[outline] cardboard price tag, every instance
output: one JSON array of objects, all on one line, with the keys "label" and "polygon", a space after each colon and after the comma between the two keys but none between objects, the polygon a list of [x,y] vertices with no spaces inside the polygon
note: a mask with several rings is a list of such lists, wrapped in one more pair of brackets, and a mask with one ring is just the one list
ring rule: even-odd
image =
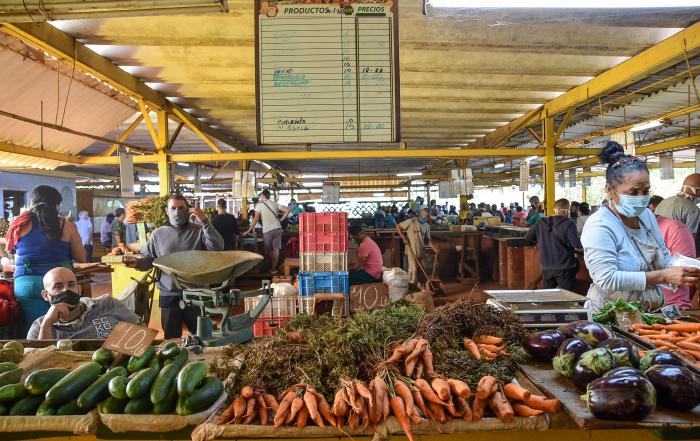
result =
[{"label": "cardboard price tag", "polygon": [[102,347],[118,353],[139,357],[143,355],[146,350],[151,344],[159,331],[147,327],[123,322],[118,322],[115,328],[104,342]]}]

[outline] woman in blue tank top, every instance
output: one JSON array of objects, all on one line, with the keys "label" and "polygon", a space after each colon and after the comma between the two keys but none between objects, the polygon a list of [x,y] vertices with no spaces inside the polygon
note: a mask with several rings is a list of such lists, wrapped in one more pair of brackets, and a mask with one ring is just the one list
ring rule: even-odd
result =
[{"label": "woman in blue tank top", "polygon": [[[17,239],[14,247],[15,257],[14,290],[15,296],[21,307],[24,320],[25,334],[35,320],[48,312],[49,305],[41,296],[44,275],[53,268],[61,266],[73,269],[73,261],[84,262],[86,255],[78,231],[74,224],[60,218],[58,212],[62,199],[60,194],[55,188],[41,185],[35,188],[31,196],[31,205],[28,215],[22,215],[13,221]],[[12,233],[12,224],[8,236]]]}]

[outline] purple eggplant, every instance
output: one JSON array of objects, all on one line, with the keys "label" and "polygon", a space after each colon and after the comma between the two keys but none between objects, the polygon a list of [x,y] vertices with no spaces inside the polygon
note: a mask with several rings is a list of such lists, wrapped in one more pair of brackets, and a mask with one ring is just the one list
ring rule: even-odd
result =
[{"label": "purple eggplant", "polygon": [[685,362],[671,352],[662,350],[655,349],[647,352],[644,357],[640,361],[640,370],[644,372],[654,365],[674,365],[684,367],[686,367]]},{"label": "purple eggplant", "polygon": [[700,403],[700,379],[691,371],[684,367],[673,365],[654,365],[644,372],[645,374],[656,390],[658,397],[658,405],[674,410],[685,411],[693,409]]},{"label": "purple eggplant", "polygon": [[576,321],[559,327],[558,330],[564,334],[568,338],[580,338],[584,340],[593,347],[614,336],[612,332],[607,326],[594,322],[581,320],[583,321]]},{"label": "purple eggplant", "polygon": [[611,352],[605,348],[599,348],[583,353],[574,367],[572,376],[572,380],[579,389],[585,390],[588,384],[601,376],[613,368],[617,367],[615,358]]},{"label": "purple eggplant", "polygon": [[582,354],[592,349],[590,345],[581,339],[576,338],[572,338],[564,341],[561,345],[552,361],[553,366],[556,371],[562,375],[570,378],[573,373],[573,368],[575,364],[579,359]]},{"label": "purple eggplant", "polygon": [[640,361],[640,357],[638,349],[633,344],[627,340],[619,338],[609,338],[598,345],[597,348],[606,348],[610,350],[616,358],[618,366],[629,366],[639,368]]},{"label": "purple eggplant", "polygon": [[635,375],[620,375],[596,379],[590,383],[585,396],[589,410],[596,418],[627,421],[641,421],[654,411],[656,404],[656,392],[651,382],[643,376]]},{"label": "purple eggplant", "polygon": [[549,330],[540,332],[528,334],[523,340],[523,346],[532,356],[541,361],[546,362],[550,362],[556,353],[559,347],[563,343],[564,339],[563,334],[556,330]]},{"label": "purple eggplant", "polygon": [[611,369],[602,376],[606,378],[616,376],[621,376],[636,375],[644,377],[644,373],[636,368],[628,366],[624,366]]}]

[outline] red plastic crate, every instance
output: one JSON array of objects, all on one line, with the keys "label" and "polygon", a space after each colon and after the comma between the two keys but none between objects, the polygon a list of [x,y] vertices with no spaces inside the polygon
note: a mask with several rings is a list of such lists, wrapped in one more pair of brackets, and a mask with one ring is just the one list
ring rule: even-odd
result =
[{"label": "red plastic crate", "polygon": [[[253,325],[253,333],[255,337],[267,336],[271,336],[275,334],[278,330],[284,327],[292,318],[288,316],[279,316],[277,317],[259,317],[257,321]],[[274,322],[277,326],[271,326]]]},{"label": "red plastic crate", "polygon": [[300,252],[341,253],[347,252],[348,248],[348,214],[344,212],[337,212],[333,213],[304,213],[300,214],[299,226]]},{"label": "red plastic crate", "polygon": [[300,235],[300,253],[347,253],[348,249],[348,238],[347,234],[338,234],[335,233],[331,234]]}]

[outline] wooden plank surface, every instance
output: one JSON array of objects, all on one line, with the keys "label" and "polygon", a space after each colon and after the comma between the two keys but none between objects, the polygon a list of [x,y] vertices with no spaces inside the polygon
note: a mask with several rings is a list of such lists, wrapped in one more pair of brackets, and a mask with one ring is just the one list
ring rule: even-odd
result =
[{"label": "wooden plank surface", "polygon": [[700,405],[689,412],[678,412],[658,407],[651,415],[641,422],[630,422],[596,419],[588,410],[585,402],[579,398],[583,395],[570,380],[560,375],[548,364],[532,362],[520,366],[522,371],[528,379],[549,395],[560,400],[565,411],[580,428],[587,429],[612,429],[623,428],[630,429],[634,428],[657,429],[693,429],[698,431],[698,437],[700,437]]}]

